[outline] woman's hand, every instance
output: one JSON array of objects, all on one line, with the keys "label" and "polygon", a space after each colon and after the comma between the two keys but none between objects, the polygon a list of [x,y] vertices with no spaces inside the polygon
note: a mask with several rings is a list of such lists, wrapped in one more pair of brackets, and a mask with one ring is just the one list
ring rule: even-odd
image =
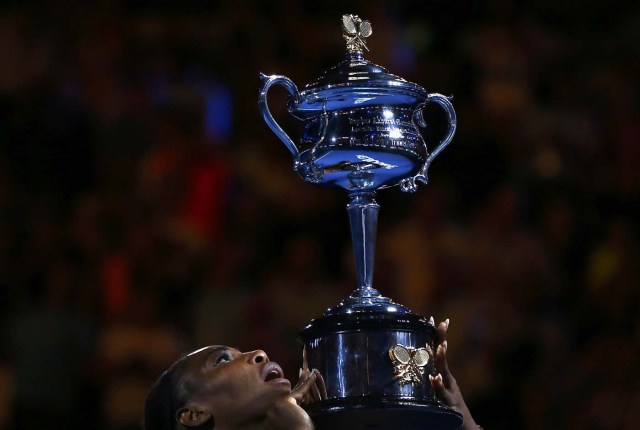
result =
[{"label": "woman's hand", "polygon": [[[464,422],[462,429],[464,430],[479,429],[480,427],[474,421],[468,408],[465,403],[461,392],[455,379],[448,368],[447,359],[447,343],[446,336],[450,321],[447,319],[439,324],[437,328],[438,332],[438,344],[435,356],[435,366],[438,373],[435,377],[429,375],[430,380],[436,394],[446,405],[462,414]],[[431,321],[433,324],[433,317]]]},{"label": "woman's hand", "polygon": [[299,405],[307,405],[327,398],[327,392],[324,380],[318,370],[301,369],[298,382],[291,392],[291,396],[295,399]]},{"label": "woman's hand", "polygon": [[305,369],[300,371],[300,379],[289,395],[285,396],[277,401],[267,414],[267,419],[266,423],[269,430],[313,430],[313,425],[309,416],[300,405],[306,405],[327,398],[327,393],[323,378],[317,370],[311,371]]}]

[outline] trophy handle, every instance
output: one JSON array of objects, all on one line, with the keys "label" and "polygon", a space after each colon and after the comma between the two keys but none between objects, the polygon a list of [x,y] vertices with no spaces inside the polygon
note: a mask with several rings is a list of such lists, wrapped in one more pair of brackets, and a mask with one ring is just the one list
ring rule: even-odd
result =
[{"label": "trophy handle", "polygon": [[400,183],[401,190],[405,192],[415,192],[417,189],[417,182],[428,183],[427,172],[430,164],[451,141],[455,133],[457,125],[457,120],[455,111],[447,96],[437,93],[432,93],[427,96],[426,102],[418,107],[414,114],[414,117],[418,125],[424,129],[427,125],[423,116],[423,109],[426,104],[430,102],[434,102],[440,105],[445,111],[447,115],[449,127],[446,135],[439,145],[428,155],[423,166],[418,173],[413,177],[404,179]]},{"label": "trophy handle", "polygon": [[293,141],[284,131],[274,119],[269,110],[267,100],[267,93],[271,86],[277,84],[282,85],[289,93],[291,97],[288,102],[290,112],[292,104],[294,106],[298,103],[299,97],[299,93],[295,84],[287,77],[279,75],[274,75],[268,76],[260,72],[260,78],[264,83],[259,95],[259,108],[266,123],[276,135],[280,138],[297,162],[299,157],[299,152]]}]

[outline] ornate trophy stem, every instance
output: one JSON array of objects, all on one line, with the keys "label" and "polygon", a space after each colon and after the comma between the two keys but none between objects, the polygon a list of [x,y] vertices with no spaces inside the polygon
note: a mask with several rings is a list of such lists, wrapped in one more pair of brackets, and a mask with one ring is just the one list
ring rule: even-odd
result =
[{"label": "ornate trophy stem", "polygon": [[348,194],[350,199],[347,208],[349,215],[352,240],[352,245],[354,254],[358,286],[357,290],[352,293],[351,297],[377,297],[381,294],[372,287],[376,237],[377,233],[377,222],[379,206],[374,199],[375,195],[375,191],[353,191]]}]

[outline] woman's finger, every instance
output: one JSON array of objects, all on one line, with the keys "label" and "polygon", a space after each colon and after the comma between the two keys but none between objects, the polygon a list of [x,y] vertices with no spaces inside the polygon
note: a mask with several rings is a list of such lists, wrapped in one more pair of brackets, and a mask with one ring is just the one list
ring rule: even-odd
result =
[{"label": "woman's finger", "polygon": [[[309,391],[312,397],[311,401],[315,402],[321,400],[321,394],[317,383],[318,379],[316,375],[316,380],[314,384],[313,383]],[[313,371],[316,372],[317,374],[317,371]]]},{"label": "woman's finger", "polygon": [[300,403],[309,391],[311,386],[315,384],[316,378],[317,376],[315,372],[311,373],[310,374],[308,370],[304,370],[301,374],[301,378],[295,388],[291,391],[290,395],[294,398]]},{"label": "woman's finger", "polygon": [[438,343],[441,343],[446,340],[447,336],[448,326],[449,328],[450,319],[446,319],[444,322],[440,322],[437,328],[438,334],[439,340],[438,338]]},{"label": "woman's finger", "polygon": [[438,371],[441,375],[445,387],[449,388],[451,384],[453,378],[449,369],[447,359],[447,353],[448,343],[445,339],[437,348],[436,355],[436,366]]},{"label": "woman's finger", "polygon": [[451,405],[451,395],[445,386],[442,375],[439,372],[435,377],[429,374],[429,378],[432,386],[433,387],[437,397],[444,401],[446,405]]},{"label": "woman's finger", "polygon": [[309,376],[310,372],[309,373],[308,369],[300,369],[299,378],[296,384],[292,390],[293,391],[297,389]]},{"label": "woman's finger", "polygon": [[437,371],[441,373],[444,379],[445,386],[448,386],[451,378],[451,374],[448,367],[447,358],[447,349],[448,345],[447,340],[447,333],[449,326],[451,320],[447,319],[443,322],[439,323],[438,328],[439,341],[436,349],[435,360],[435,364]]},{"label": "woman's finger", "polygon": [[317,371],[317,375],[316,384],[318,387],[320,392],[320,396],[321,400],[324,400],[328,398],[327,391],[324,379],[323,378],[319,371]]}]

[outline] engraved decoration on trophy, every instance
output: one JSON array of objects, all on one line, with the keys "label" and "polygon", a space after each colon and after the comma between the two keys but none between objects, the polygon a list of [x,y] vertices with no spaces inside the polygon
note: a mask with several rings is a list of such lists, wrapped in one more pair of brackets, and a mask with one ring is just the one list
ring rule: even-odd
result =
[{"label": "engraved decoration on trophy", "polygon": [[413,348],[398,344],[389,349],[389,355],[394,367],[394,379],[404,383],[419,384],[423,383],[423,376],[425,367],[433,357],[433,353],[431,347],[427,344],[425,348]]},{"label": "engraved decoration on trophy", "polygon": [[[259,74],[263,82],[259,95],[259,108],[266,123],[292,154],[294,169],[305,181],[319,186],[345,189],[348,194],[348,210],[357,281],[356,290],[339,304],[308,323],[299,334],[303,349],[303,368],[317,368],[325,380],[329,399],[305,406],[318,430],[338,428],[363,429],[374,428],[433,429],[446,430],[459,428],[462,423],[461,415],[437,401],[425,374],[435,373],[433,351],[438,338],[436,327],[422,316],[414,314],[407,308],[382,295],[372,285],[379,205],[374,201],[377,190],[398,186],[403,192],[415,192],[419,182],[426,184],[429,165],[452,140],[456,129],[456,113],[448,97],[426,91],[423,87],[403,79],[364,58],[363,51],[368,49],[364,40],[373,34],[371,24],[355,15],[343,15],[341,24],[347,52],[345,59],[300,90],[287,76]],[[287,105],[288,113],[301,122],[302,130],[295,142],[276,121],[269,110],[267,96],[273,85],[283,86],[289,95]],[[439,142],[425,142],[423,110],[428,103],[437,103],[444,111],[449,126]]]},{"label": "engraved decoration on trophy", "polygon": [[364,47],[368,52],[368,48],[364,39],[372,35],[372,27],[369,21],[360,19],[357,15],[344,15],[342,19],[343,27],[343,36],[347,43],[347,50],[350,52],[361,52]]}]

